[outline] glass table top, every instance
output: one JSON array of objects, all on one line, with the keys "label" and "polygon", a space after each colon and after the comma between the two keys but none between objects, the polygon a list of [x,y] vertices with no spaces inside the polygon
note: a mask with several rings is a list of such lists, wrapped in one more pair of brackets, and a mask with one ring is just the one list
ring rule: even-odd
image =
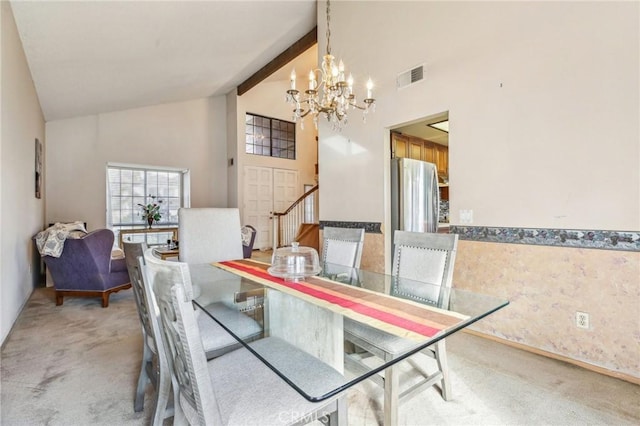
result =
[{"label": "glass table top", "polygon": [[[446,288],[369,271],[324,263],[320,275],[299,281],[287,281],[269,275],[266,271],[269,265],[246,259],[221,265],[198,264],[190,265],[191,280],[195,288],[194,304],[217,322],[304,397],[312,402],[324,400],[404,359],[508,305],[508,300],[454,288]],[[394,338],[400,349],[393,359],[385,362],[374,357],[365,369],[352,370],[345,362],[345,353],[353,353],[353,346],[345,342],[345,329],[374,328],[376,335]],[[299,365],[289,361],[286,345],[279,351],[259,343],[263,337],[276,337],[322,360],[325,365],[317,371],[301,370]],[[238,320],[238,315],[228,315],[228,307],[254,320],[263,332],[242,338],[246,321]],[[330,381],[322,380],[326,365],[341,373],[343,379]]]}]

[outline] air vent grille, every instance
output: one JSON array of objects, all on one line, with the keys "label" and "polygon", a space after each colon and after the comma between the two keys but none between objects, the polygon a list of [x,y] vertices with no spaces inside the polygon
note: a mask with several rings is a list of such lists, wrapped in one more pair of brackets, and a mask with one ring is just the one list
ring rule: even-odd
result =
[{"label": "air vent grille", "polygon": [[423,80],[424,76],[424,64],[404,72],[398,75],[397,80],[397,89],[403,88]]}]

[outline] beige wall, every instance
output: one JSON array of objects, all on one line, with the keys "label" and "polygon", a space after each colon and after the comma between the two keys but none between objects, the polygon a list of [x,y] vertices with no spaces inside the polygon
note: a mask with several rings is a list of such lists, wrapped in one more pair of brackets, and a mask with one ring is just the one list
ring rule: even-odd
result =
[{"label": "beige wall", "polygon": [[[479,322],[474,328],[479,331],[605,368],[612,371],[640,378],[640,352],[638,304],[640,298],[640,252],[629,252],[460,241],[454,276],[455,287],[508,298],[510,306]],[[577,328],[575,322],[575,311],[590,313],[590,326],[588,330]]]},{"label": "beige wall", "polygon": [[[238,97],[234,91],[226,95],[226,110],[227,119],[226,123],[227,133],[227,180],[228,202],[229,207],[238,207],[238,168],[237,164],[238,136],[238,111],[237,107]],[[228,163],[233,157],[234,165],[230,166]]]},{"label": "beige wall", "polygon": [[[323,120],[319,129],[320,199],[320,220],[379,222],[388,227],[389,128],[448,110],[450,119],[449,152],[451,222],[458,225],[460,209],[473,209],[475,226],[521,227],[639,231],[640,227],[640,85],[640,6],[639,2],[338,2],[332,5],[332,50],[353,72],[362,93],[364,82],[370,74],[376,86],[377,110],[363,125],[356,113],[342,132],[333,132]],[[484,332],[640,378],[637,362],[629,360],[630,350],[638,351],[640,335],[637,313],[629,312],[629,304],[638,304],[639,271],[637,254],[597,250],[567,249],[461,242],[454,284],[509,298],[514,304],[480,324]],[[397,74],[425,63],[425,81],[397,91],[395,84]],[[578,332],[573,318],[577,309],[591,310],[595,329]],[[369,262],[389,265],[389,232],[385,232],[386,251],[378,244],[377,259],[369,254]],[[321,3],[318,16],[318,34],[324,34],[326,21]],[[353,25],[353,17],[361,17],[372,30],[363,35],[361,26]],[[626,277],[613,272],[618,262]],[[325,50],[323,38],[319,37],[319,53]],[[626,301],[619,287],[624,286],[629,297]],[[583,280],[586,265],[593,272]],[[566,293],[576,298],[570,303],[566,303]],[[538,301],[534,288],[544,296]],[[481,255],[487,265],[475,261]],[[606,329],[616,331],[608,337]]]},{"label": "beige wall", "polygon": [[361,262],[361,269],[384,273],[385,271],[385,267],[384,263],[380,261],[380,256],[384,248],[384,234],[366,233],[363,245],[363,250]]},{"label": "beige wall", "polygon": [[[370,74],[376,86],[377,110],[364,125],[355,113],[348,127],[337,134],[321,119],[320,143],[321,218],[327,220],[352,220],[385,222],[385,181],[389,154],[387,129],[423,117],[449,110],[451,131],[449,150],[452,222],[457,223],[459,209],[474,209],[474,225],[640,230],[640,177],[637,165],[640,157],[639,62],[639,4],[635,2],[338,2],[332,5],[332,43],[334,55],[344,58],[348,72],[353,70],[360,96]],[[424,62],[425,80],[406,89],[395,89],[396,75]],[[362,17],[373,30],[363,35],[359,26],[353,25],[353,17]],[[320,6],[318,34],[324,34],[326,20]],[[353,194],[359,194],[358,202],[343,208]],[[324,52],[324,37],[319,37],[319,52]]]},{"label": "beige wall", "polygon": [[112,162],[156,166],[175,167],[189,169],[191,173],[191,207],[227,207],[226,142],[226,99],[222,98],[208,98],[48,122],[46,128],[49,151],[47,158],[48,179],[47,184],[47,221],[85,220],[91,230],[104,227],[106,223],[106,164]]},{"label": "beige wall", "polygon": [[37,280],[39,274],[34,245],[30,238],[42,229],[44,215],[44,198],[38,199],[34,196],[35,182],[34,171],[36,138],[45,143],[44,119],[18,34],[9,2],[4,0],[0,4],[1,23],[0,74],[1,111],[0,154],[0,254],[0,342],[4,342],[14,322],[31,293]]}]

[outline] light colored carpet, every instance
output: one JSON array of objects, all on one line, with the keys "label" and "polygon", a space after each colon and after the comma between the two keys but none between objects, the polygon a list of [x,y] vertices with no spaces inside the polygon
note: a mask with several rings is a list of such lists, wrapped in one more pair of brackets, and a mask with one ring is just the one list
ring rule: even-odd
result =
[{"label": "light colored carpet", "polygon": [[[141,333],[132,293],[126,290],[112,296],[109,308],[101,309],[99,299],[66,298],[63,306],[55,307],[52,289],[39,288],[33,294],[1,351],[1,391],[0,420],[2,425],[143,425],[148,423],[151,406],[147,403],[143,413],[133,413],[133,398],[141,354]],[[640,425],[640,387],[467,334],[459,333],[447,340],[454,399],[444,402],[434,387],[400,406],[399,424],[403,425]],[[370,382],[364,382],[349,391],[349,425],[376,425],[382,421],[382,391]],[[152,401],[150,388],[146,400]],[[409,375],[410,365],[405,363]]]}]

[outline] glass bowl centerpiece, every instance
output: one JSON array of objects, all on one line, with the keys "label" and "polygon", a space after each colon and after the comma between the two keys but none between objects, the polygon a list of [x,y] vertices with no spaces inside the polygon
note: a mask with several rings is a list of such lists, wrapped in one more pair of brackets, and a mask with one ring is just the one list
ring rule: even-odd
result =
[{"label": "glass bowl centerpiece", "polygon": [[272,266],[267,269],[269,274],[286,280],[295,282],[304,280],[307,277],[317,275],[321,270],[319,263],[319,257],[317,252],[314,248],[301,246],[297,242],[293,242],[291,247],[284,247],[276,249],[273,253],[272,260]]}]

